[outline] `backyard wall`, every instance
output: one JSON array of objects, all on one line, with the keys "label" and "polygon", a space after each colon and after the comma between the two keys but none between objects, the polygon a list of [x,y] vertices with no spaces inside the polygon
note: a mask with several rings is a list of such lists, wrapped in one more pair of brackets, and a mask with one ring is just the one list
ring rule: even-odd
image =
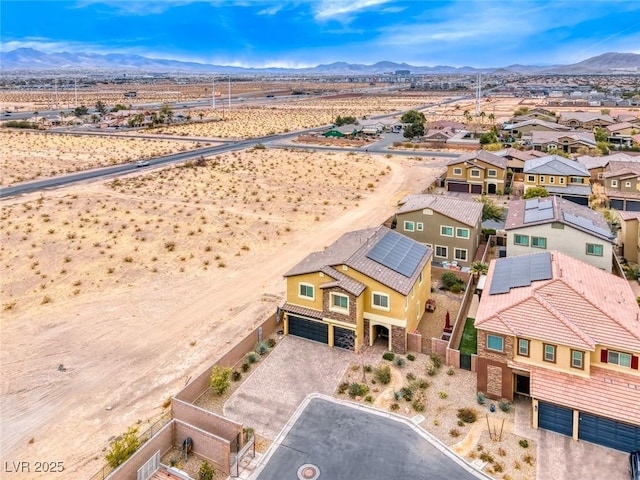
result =
[{"label": "backyard wall", "polygon": [[186,423],[179,420],[174,420],[175,429],[174,430],[174,443],[177,447],[181,447],[182,443],[186,437],[191,437],[193,441],[193,446],[192,453],[202,458],[210,461],[226,474],[230,474],[230,442],[213,434]]}]

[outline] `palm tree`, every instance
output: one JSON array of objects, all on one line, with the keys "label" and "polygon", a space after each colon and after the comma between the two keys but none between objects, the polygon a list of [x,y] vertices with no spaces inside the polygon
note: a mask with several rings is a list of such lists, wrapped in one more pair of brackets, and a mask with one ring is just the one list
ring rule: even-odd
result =
[{"label": "palm tree", "polygon": [[488,271],[489,266],[486,264],[480,261],[477,261],[473,262],[470,268],[471,273],[473,274],[474,282],[478,282],[477,281],[480,275],[486,275]]},{"label": "palm tree", "polygon": [[489,114],[488,118],[492,125],[496,124],[495,123],[495,117],[494,113],[490,113],[492,114]]},{"label": "palm tree", "polygon": [[486,115],[484,111],[481,111],[479,115],[481,119],[481,123],[484,124],[484,122]]},{"label": "palm tree", "polygon": [[465,110],[463,113],[463,115],[467,123],[471,123],[472,119],[472,118],[471,114],[469,110]]},{"label": "palm tree", "polygon": [[205,113],[201,112],[198,114],[200,118],[200,121],[202,121],[204,114]]}]

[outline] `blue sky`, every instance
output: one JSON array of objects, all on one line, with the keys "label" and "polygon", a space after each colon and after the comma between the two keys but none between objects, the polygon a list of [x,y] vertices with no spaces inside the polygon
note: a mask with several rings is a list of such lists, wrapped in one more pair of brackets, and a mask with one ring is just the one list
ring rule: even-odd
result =
[{"label": "blue sky", "polygon": [[24,46],[49,52],[133,53],[153,57],[227,65],[262,67],[267,66],[302,67],[338,61],[369,64],[385,60],[427,66],[441,65],[487,67],[514,64],[539,64],[572,63],[606,52],[640,52],[640,2],[629,0],[576,0],[572,1],[522,0],[501,1],[487,0],[414,1],[388,0],[296,0],[292,1],[226,0],[193,1],[189,0],[50,0],[46,1],[2,0],[0,15],[1,49],[7,51]]}]

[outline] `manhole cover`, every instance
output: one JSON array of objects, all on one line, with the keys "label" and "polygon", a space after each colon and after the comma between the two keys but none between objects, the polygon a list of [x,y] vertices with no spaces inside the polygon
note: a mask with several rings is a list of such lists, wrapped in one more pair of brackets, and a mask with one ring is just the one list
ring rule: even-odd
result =
[{"label": "manhole cover", "polygon": [[314,480],[318,479],[320,475],[320,471],[318,466],[311,464],[304,464],[299,468],[297,473],[298,479],[303,480]]}]

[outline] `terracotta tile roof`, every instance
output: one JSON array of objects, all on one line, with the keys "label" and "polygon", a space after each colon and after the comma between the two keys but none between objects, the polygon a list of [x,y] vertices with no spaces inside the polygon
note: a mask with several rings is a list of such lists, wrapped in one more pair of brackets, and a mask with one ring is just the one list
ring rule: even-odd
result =
[{"label": "terracotta tile roof", "polygon": [[532,154],[532,151],[525,151],[519,150],[515,148],[508,148],[494,152],[492,152],[496,155],[503,157],[509,157],[524,161],[536,158],[536,156]]},{"label": "terracotta tile roof", "polygon": [[324,266],[321,271],[336,280],[330,282],[326,282],[318,286],[322,289],[326,288],[339,287],[357,297],[366,289],[366,285],[344,274],[329,266]]},{"label": "terracotta tile roof", "polygon": [[617,161],[609,163],[609,171],[605,172],[603,175],[604,178],[609,178],[618,176],[623,175],[628,175],[633,174],[637,175],[640,174],[640,162],[630,161]]},{"label": "terracotta tile roof", "polygon": [[[344,264],[366,276],[404,295],[408,294],[415,284],[420,274],[432,256],[433,252],[431,248],[424,247],[424,252],[411,276],[406,276],[398,271],[388,267],[371,259],[366,256],[385,236],[398,237],[404,242],[408,242],[421,246],[422,244],[389,229],[383,226],[368,229],[350,232],[341,237],[323,251],[312,253],[284,274],[285,277],[322,271],[326,267],[332,267]],[[348,288],[356,288],[353,284]]]},{"label": "terracotta tile roof", "polygon": [[470,226],[476,226],[482,217],[483,204],[479,202],[443,195],[414,194],[416,195],[410,195],[401,200],[401,207],[398,209],[397,214],[420,210],[427,208],[431,209],[436,212]]},{"label": "terracotta tile roof", "polygon": [[509,260],[508,258],[493,260],[490,265],[484,292],[476,316],[475,326],[479,329],[510,335],[517,334],[540,340],[552,342],[593,351],[598,344],[633,352],[640,352],[640,310],[631,287],[627,281],[562,253],[553,251],[552,256],[552,279],[531,282],[529,286],[511,288],[508,293],[489,295],[497,262]]},{"label": "terracotta tile roof", "polygon": [[[573,228],[590,234],[612,243],[615,237],[610,231],[608,224],[603,215],[589,208],[564,199],[554,195],[545,199],[540,199],[536,202],[527,200],[514,200],[509,203],[507,217],[505,221],[505,230],[513,230],[528,226],[548,224],[558,222]],[[553,215],[551,218],[541,218],[533,215],[529,219],[527,212],[538,212],[545,205],[551,205],[550,209]],[[569,221],[571,217],[567,217],[564,213],[585,219],[579,224]],[[531,208],[525,210],[528,203]]]},{"label": "terracotta tile roof", "polygon": [[453,165],[466,162],[472,164],[476,164],[477,159],[478,160],[503,169],[507,168],[507,160],[504,158],[487,151],[483,150],[479,150],[461,155],[456,159],[454,159],[448,162],[447,165]]},{"label": "terracotta tile roof", "polygon": [[577,120],[581,122],[586,122],[596,120],[603,120],[609,122],[614,123],[615,121],[612,116],[595,113],[587,112],[560,112],[560,122],[564,121]]},{"label": "terracotta tile roof", "polygon": [[613,132],[626,129],[633,128],[635,127],[631,123],[625,122],[615,124],[604,127],[604,128],[610,132]]},{"label": "terracotta tile roof", "polygon": [[524,167],[524,173],[531,173],[549,175],[563,175],[584,176],[589,177],[590,173],[584,165],[578,162],[556,155],[548,155],[546,156],[526,161]]},{"label": "terracotta tile roof", "polygon": [[285,304],[280,308],[285,312],[317,319],[322,319],[322,311],[315,310],[308,308],[285,302]]},{"label": "terracotta tile roof", "polygon": [[640,212],[628,211],[617,211],[617,213],[621,220],[627,221],[632,220],[640,220]]},{"label": "terracotta tile roof", "polygon": [[511,130],[520,128],[531,125],[536,126],[540,126],[548,128],[554,131],[569,131],[570,127],[560,124],[554,122],[550,122],[546,121],[536,118],[532,118],[511,124],[506,124],[501,128],[504,130]]},{"label": "terracotta tile roof", "polygon": [[538,145],[552,142],[557,143],[559,139],[565,137],[577,142],[581,142],[589,145],[596,146],[595,136],[593,132],[566,132],[540,131],[535,130],[531,132],[531,144]]}]

